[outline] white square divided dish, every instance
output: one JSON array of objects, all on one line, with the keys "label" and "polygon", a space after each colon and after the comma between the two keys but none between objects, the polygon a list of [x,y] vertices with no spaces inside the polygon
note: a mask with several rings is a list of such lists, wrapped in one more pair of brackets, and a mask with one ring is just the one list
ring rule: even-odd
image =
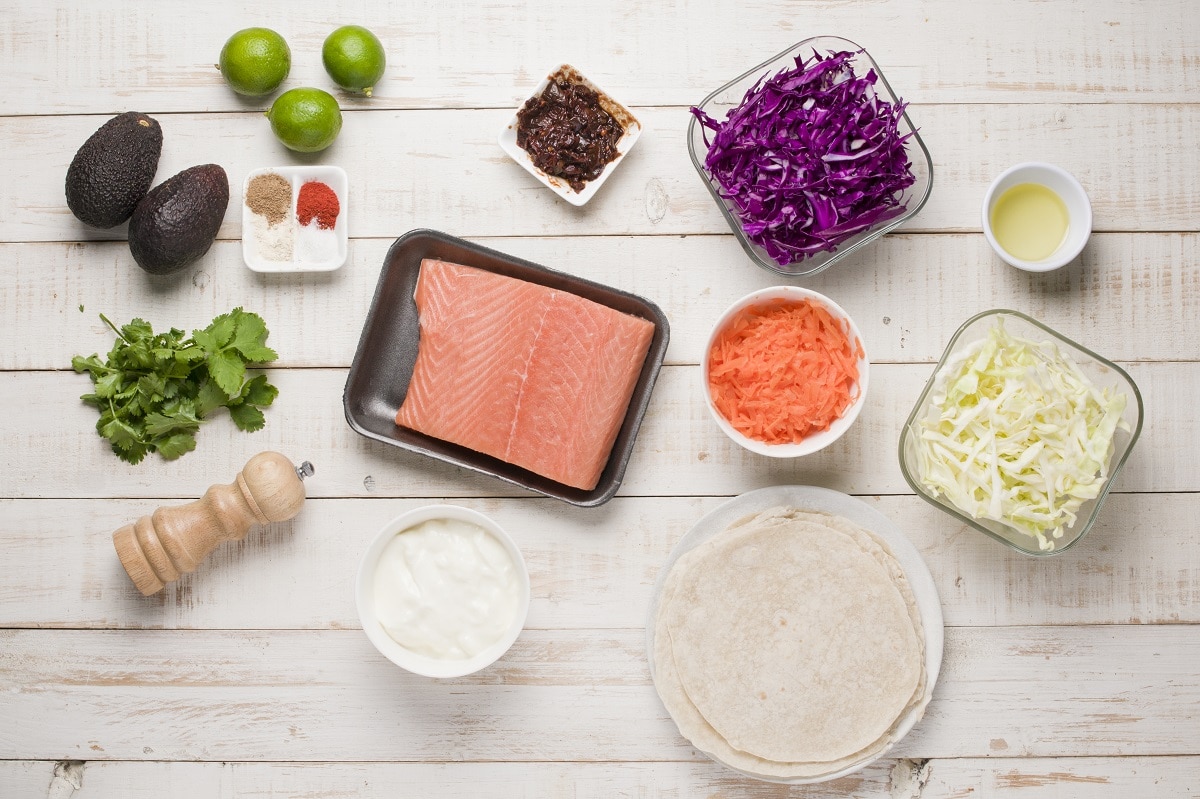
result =
[{"label": "white square divided dish", "polygon": [[553,79],[564,77],[569,82],[585,86],[598,94],[602,108],[614,117],[625,131],[616,144],[617,156],[606,164],[599,176],[585,183],[583,190],[578,192],[571,188],[565,179],[548,174],[535,165],[528,152],[517,144],[518,113],[528,100],[522,103],[499,136],[499,145],[509,156],[562,198],[573,205],[582,206],[591,199],[620,163],[640,136],[642,129],[641,124],[633,114],[610,95],[569,64],[562,64],[548,74],[539,84],[528,99],[538,98]]},{"label": "white square divided dish", "polygon": [[[244,260],[248,268],[256,272],[276,273],[331,271],[340,268],[346,260],[348,249],[348,180],[346,172],[341,167],[321,165],[307,166],[282,166],[252,170],[244,180],[242,195],[242,247]],[[288,219],[267,227],[265,217],[252,211],[246,201],[251,181],[256,177],[268,174],[278,175],[290,183],[292,191]],[[337,195],[339,208],[332,230],[319,230],[315,219],[307,226],[300,226],[297,216],[297,203],[301,187],[306,183],[315,182],[325,183]],[[291,229],[292,257],[282,260],[272,259],[263,252],[259,233],[283,224],[287,224]],[[308,258],[303,251],[307,248],[314,250]],[[286,240],[286,230],[275,233]],[[323,242],[322,238],[331,235],[332,239]]]}]

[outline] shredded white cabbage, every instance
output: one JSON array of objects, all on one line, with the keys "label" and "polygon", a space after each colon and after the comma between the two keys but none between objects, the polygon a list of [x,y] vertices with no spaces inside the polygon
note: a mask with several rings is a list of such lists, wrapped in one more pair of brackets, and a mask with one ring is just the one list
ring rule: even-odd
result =
[{"label": "shredded white cabbage", "polygon": [[985,339],[973,343],[947,361],[935,378],[928,414],[913,423],[922,484],[973,518],[994,520],[1035,538],[1040,550],[1051,550],[1075,520],[1082,503],[1097,497],[1107,477],[1116,429],[1130,430],[1122,415],[1128,398],[1118,390],[1097,388],[1073,360],[1052,341],[1034,342],[1008,334],[1001,319]]}]

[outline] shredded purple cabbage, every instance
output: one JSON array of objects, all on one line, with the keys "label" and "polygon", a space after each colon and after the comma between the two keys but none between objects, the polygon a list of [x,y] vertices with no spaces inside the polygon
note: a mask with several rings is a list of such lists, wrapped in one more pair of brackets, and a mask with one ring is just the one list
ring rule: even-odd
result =
[{"label": "shredded purple cabbage", "polygon": [[877,76],[873,68],[861,77],[854,75],[851,52],[828,53],[825,58],[815,51],[808,61],[796,56],[796,68],[762,77],[720,123],[698,108],[690,109],[703,126],[708,151],[704,166],[732,207],[749,239],[760,246],[782,267],[821,252],[831,252],[853,236],[903,213],[902,192],[915,182],[904,144],[910,134],[900,136],[898,126],[907,103],[890,103],[875,94]]}]

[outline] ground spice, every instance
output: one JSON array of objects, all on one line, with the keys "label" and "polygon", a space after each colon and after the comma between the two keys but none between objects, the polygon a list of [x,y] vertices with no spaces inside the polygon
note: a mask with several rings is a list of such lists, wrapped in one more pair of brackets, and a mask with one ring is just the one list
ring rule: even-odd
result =
[{"label": "ground spice", "polygon": [[270,224],[265,216],[255,213],[251,218],[250,229],[242,234],[250,236],[252,251],[265,260],[275,262],[292,261],[294,253],[295,223],[289,219],[279,224]]},{"label": "ground spice", "polygon": [[324,183],[317,181],[312,181],[302,184],[297,201],[296,210],[299,223],[306,226],[315,219],[319,228],[328,230],[334,228],[340,209],[340,205],[336,192]]},{"label": "ground spice", "polygon": [[331,230],[323,230],[316,223],[297,227],[295,239],[295,260],[300,263],[321,264],[337,258],[339,250],[339,240],[337,234]]},{"label": "ground spice", "polygon": [[265,173],[252,178],[247,188],[245,203],[253,213],[263,216],[273,225],[281,222],[288,217],[292,196],[292,189],[289,181],[275,173]]}]

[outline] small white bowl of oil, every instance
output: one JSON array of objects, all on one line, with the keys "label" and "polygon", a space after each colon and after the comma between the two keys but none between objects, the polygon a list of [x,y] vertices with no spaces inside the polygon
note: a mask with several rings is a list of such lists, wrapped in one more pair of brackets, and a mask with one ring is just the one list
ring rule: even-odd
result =
[{"label": "small white bowl of oil", "polygon": [[1092,210],[1086,191],[1074,176],[1057,166],[1041,162],[1028,162],[1013,166],[996,177],[985,194],[982,209],[982,227],[986,239],[1002,260],[1015,267],[1029,272],[1049,272],[1066,265],[1078,257],[1089,238],[1092,227]]}]

